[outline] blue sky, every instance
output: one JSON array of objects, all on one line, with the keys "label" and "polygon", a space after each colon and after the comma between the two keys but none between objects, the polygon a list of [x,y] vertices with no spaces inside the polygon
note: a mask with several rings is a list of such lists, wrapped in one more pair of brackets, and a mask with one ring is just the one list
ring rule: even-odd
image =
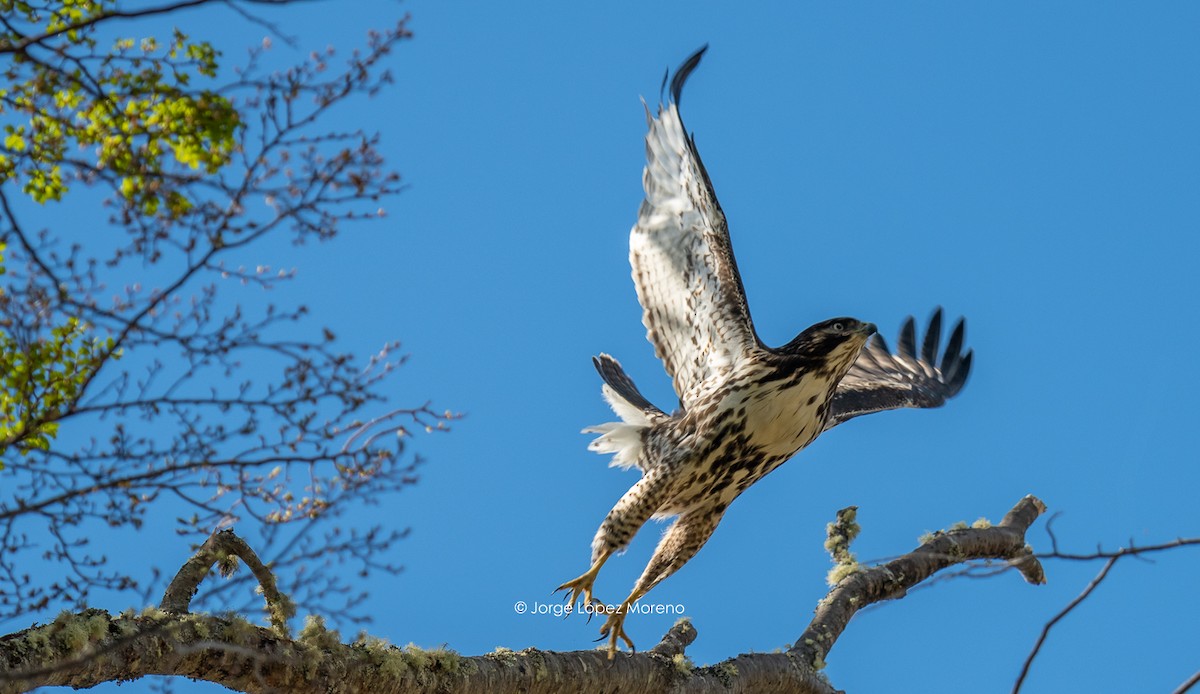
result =
[{"label": "blue sky", "polygon": [[[825,591],[824,526],[842,506],[857,505],[863,533],[853,549],[866,561],[912,550],[920,534],[984,515],[996,521],[1027,492],[1047,501],[1061,547],[1078,551],[1200,535],[1200,468],[1192,441],[1200,363],[1187,353],[1199,340],[1197,263],[1200,251],[1200,6],[1184,3],[1129,4],[763,3],[753,10],[715,3],[493,4],[414,0],[405,3],[303,4],[274,15],[305,49],[355,46],[367,30],[409,11],[416,37],[394,53],[395,88],[336,115],[339,124],[383,132],[383,151],[412,187],[388,205],[389,217],[320,246],[273,249],[261,262],[300,270],[290,293],[362,355],[397,337],[412,359],[395,381],[397,406],[432,401],[467,414],[451,433],[417,441],[428,461],[419,486],[345,521],[413,528],[395,557],[407,570],[370,584],[373,635],[476,655],[498,647],[589,648],[598,624],[513,611],[515,601],[552,603],[551,589],[587,568],[591,537],[607,510],[637,478],[587,451],[582,426],[610,420],[589,357],[604,350],[618,357],[646,394],[664,408],[674,404],[670,384],[645,340],[627,261],[627,235],[639,205],[645,122],[639,96],[656,102],[662,74],[705,42],[712,48],[687,86],[683,111],[724,206],[757,328],[766,342],[779,345],[813,322],[844,314],[875,322],[891,340],[906,314],[925,318],[936,304],[966,317],[976,368],[962,395],[943,410],[883,413],[837,428],[742,496],[698,556],[645,600],[683,606],[701,634],[688,652],[698,665],[793,643]],[[948,582],[858,615],[830,655],[827,673],[849,691],[1008,691],[1043,624],[1081,591],[1100,566],[1049,562],[1047,586],[1028,586],[1016,575]],[[1029,677],[1026,691],[1168,691],[1195,672],[1200,608],[1194,589],[1200,554],[1194,550],[1120,563],[1095,595],[1055,629]],[[653,524],[603,570],[595,589],[607,601],[621,600],[645,565],[661,530]],[[198,37],[219,32],[230,56],[261,40],[264,29],[205,11],[177,20]],[[653,647],[675,616],[634,616],[627,626],[639,648]],[[156,552],[169,565],[187,555],[168,538]],[[1028,536],[1036,550],[1051,547],[1041,522]]]}]

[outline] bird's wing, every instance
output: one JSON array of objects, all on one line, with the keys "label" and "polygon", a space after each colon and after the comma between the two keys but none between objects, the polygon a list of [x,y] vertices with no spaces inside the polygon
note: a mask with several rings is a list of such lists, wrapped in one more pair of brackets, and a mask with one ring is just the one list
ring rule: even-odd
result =
[{"label": "bird's wing", "polygon": [[671,102],[659,108],[657,117],[648,118],[649,130],[646,140],[647,163],[643,178],[646,196],[630,238],[630,262],[648,336],[671,379],[685,409],[705,387],[719,383],[748,351],[758,345],[749,314],[745,294],[732,251],[726,220],[692,139],[686,132],[678,112],[681,88],[705,51],[701,49],[682,64],[671,82]]},{"label": "bird's wing", "polygon": [[938,407],[961,390],[969,375],[973,354],[972,349],[962,353],[965,323],[961,318],[954,328],[939,364],[938,357],[942,312],[939,307],[932,316],[919,353],[916,349],[916,334],[914,320],[910,315],[901,329],[897,353],[892,355],[884,340],[877,333],[864,348],[834,393],[826,430],[858,415],[905,407],[925,408]]}]

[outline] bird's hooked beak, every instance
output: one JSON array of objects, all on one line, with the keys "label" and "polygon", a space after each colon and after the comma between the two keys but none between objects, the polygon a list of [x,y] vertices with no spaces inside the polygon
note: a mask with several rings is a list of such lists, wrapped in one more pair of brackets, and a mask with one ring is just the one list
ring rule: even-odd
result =
[{"label": "bird's hooked beak", "polygon": [[877,326],[873,323],[861,323],[855,332],[857,332],[865,337],[869,337],[877,332]]}]

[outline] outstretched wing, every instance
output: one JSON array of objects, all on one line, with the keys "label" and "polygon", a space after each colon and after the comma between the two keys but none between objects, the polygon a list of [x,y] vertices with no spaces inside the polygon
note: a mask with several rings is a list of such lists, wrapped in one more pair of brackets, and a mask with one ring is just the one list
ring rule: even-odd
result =
[{"label": "outstretched wing", "polygon": [[688,77],[699,62],[707,46],[684,61],[671,82],[671,103],[660,107],[656,118],[648,118],[649,130],[646,140],[647,162],[643,178],[646,195],[630,238],[630,260],[648,337],[671,378],[682,405],[687,408],[704,388],[719,383],[758,341],[751,322],[744,291],[732,251],[726,222],[692,138],[687,135],[679,114],[680,93]]},{"label": "outstretched wing", "polygon": [[907,407],[925,408],[938,407],[961,390],[969,375],[973,354],[972,349],[962,353],[965,321],[960,319],[951,334],[950,339],[939,363],[938,356],[942,317],[940,306],[931,318],[918,356],[916,349],[916,333],[913,317],[908,317],[901,330],[897,353],[892,355],[884,340],[877,333],[864,348],[850,370],[840,383],[832,398],[830,415],[826,430],[856,416],[892,409]]}]

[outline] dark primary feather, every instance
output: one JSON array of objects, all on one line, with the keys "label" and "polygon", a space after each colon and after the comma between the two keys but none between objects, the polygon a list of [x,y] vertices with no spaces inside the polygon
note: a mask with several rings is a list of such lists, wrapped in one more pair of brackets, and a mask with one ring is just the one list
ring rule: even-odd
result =
[{"label": "dark primary feather", "polygon": [[935,362],[939,346],[941,329],[941,311],[937,310],[934,314],[927,329],[922,349],[922,360],[931,363]]},{"label": "dark primary feather", "polygon": [[931,318],[918,357],[915,321],[910,315],[900,330],[897,352],[892,354],[883,338],[876,334],[863,350],[847,375],[843,378],[833,396],[827,429],[859,415],[905,407],[928,408],[940,406],[960,391],[968,378],[974,351],[961,352],[966,322],[961,318],[955,326],[939,364],[938,355],[943,310],[939,307]]},{"label": "dark primary feather", "polygon": [[671,94],[672,100],[678,108],[681,102],[681,95],[683,87],[692,72],[698,65],[708,48],[707,43],[690,56],[679,66],[674,77],[671,81]]}]

